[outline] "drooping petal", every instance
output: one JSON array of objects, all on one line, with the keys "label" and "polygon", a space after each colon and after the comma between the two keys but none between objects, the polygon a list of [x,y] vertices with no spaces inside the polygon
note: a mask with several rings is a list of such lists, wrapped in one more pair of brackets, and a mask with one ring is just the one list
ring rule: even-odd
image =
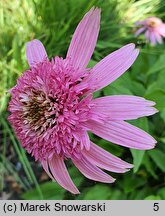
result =
[{"label": "drooping petal", "polygon": [[155,32],[155,37],[158,43],[161,44],[163,43],[162,36],[157,32]]},{"label": "drooping petal", "polygon": [[139,117],[152,115],[159,111],[155,108],[150,106],[156,105],[155,104],[155,103],[151,101],[145,100],[144,98],[135,96],[118,95],[116,96],[108,96],[99,98],[92,100],[93,107],[91,108],[91,112],[102,114],[106,116],[109,120],[127,120],[139,118]]},{"label": "drooping petal", "polygon": [[119,158],[111,154],[98,146],[91,142],[90,150],[88,151],[83,151],[83,155],[93,164],[101,168],[105,169],[109,171],[120,173],[123,173],[129,170],[129,168],[131,168],[134,166],[130,164],[125,162]]},{"label": "drooping petal", "polygon": [[143,32],[146,28],[147,27],[142,27],[135,32],[135,36],[137,36]]},{"label": "drooping petal", "polygon": [[153,46],[157,45],[156,44],[156,40],[157,42],[156,38],[155,33],[151,31],[149,37],[150,35],[150,41]]},{"label": "drooping petal", "polygon": [[159,26],[159,30],[158,30],[160,34],[164,37],[165,37],[165,23],[163,23]]},{"label": "drooping petal", "polygon": [[85,68],[89,62],[90,59],[93,53],[96,43],[99,31],[100,25],[100,9],[96,8],[95,10],[94,6],[83,18],[77,27],[74,34],[72,38],[72,40],[67,53],[67,57],[71,59],[72,60],[72,64],[76,67],[74,68]]},{"label": "drooping petal", "polygon": [[70,177],[64,162],[64,160],[63,158],[58,156],[59,155],[55,155],[49,162],[49,166],[52,173],[52,174],[57,182],[64,188],[74,194],[79,194],[79,192],[78,190],[72,181]]},{"label": "drooping petal", "polygon": [[96,166],[89,161],[83,156],[82,156],[81,160],[76,160],[72,159],[73,162],[75,166],[79,169],[82,174],[88,178],[93,180],[107,183],[111,183],[115,181],[116,180],[104,172]]},{"label": "drooping petal", "polygon": [[52,175],[49,170],[48,162],[46,160],[42,160],[44,161],[41,161],[41,163],[45,171],[52,180],[54,180],[53,176]]},{"label": "drooping petal", "polygon": [[145,23],[145,21],[137,21],[135,24],[137,26],[146,24]]},{"label": "drooping petal", "polygon": [[109,141],[126,147],[144,150],[154,148],[156,143],[156,140],[144,131],[126,122],[122,121],[108,121],[103,124],[97,122],[90,120],[92,121],[85,122],[84,125],[87,129],[91,131],[95,134]]},{"label": "drooping petal", "polygon": [[137,57],[139,52],[139,50],[138,49],[134,49],[135,47],[135,45],[133,44],[129,44],[125,46],[112,53],[103,59],[98,63],[95,65],[88,77],[84,79],[84,83],[85,82],[91,83],[90,84],[93,89],[93,91],[96,91],[106,86],[115,80],[125,72],[133,63]]},{"label": "drooping petal", "polygon": [[45,49],[43,45],[39,40],[35,39],[31,41],[26,44],[26,55],[28,63],[31,68],[35,66],[37,64],[43,61],[43,60],[47,58],[47,54]]},{"label": "drooping petal", "polygon": [[145,37],[148,43],[150,40],[150,31],[148,29],[145,33]]}]

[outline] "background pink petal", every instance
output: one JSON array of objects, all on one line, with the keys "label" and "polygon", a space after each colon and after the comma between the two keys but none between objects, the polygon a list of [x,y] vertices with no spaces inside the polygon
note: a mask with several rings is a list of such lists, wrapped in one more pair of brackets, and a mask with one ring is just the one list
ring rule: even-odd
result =
[{"label": "background pink petal", "polygon": [[84,157],[82,157],[81,160],[74,160],[74,159],[72,160],[75,166],[79,169],[82,174],[88,178],[93,180],[107,183],[111,183],[115,181],[116,180],[104,172],[96,166],[89,161]]},{"label": "background pink petal", "polygon": [[161,44],[163,43],[163,41],[162,37],[159,32],[155,32],[155,37],[158,43]]},{"label": "background pink petal", "polygon": [[64,188],[74,194],[79,194],[79,192],[78,190],[72,181],[67,170],[65,165],[64,160],[63,158],[58,156],[59,155],[55,155],[50,161],[49,159],[49,166],[52,173],[56,181]]},{"label": "background pink petal", "polygon": [[145,21],[137,21],[135,24],[137,26],[146,24],[145,23]]},{"label": "background pink petal", "polygon": [[149,38],[152,45],[155,46],[157,41],[156,39],[155,32],[151,31],[149,35]]},{"label": "background pink petal", "polygon": [[150,31],[148,29],[145,33],[145,37],[147,41],[150,41]]},{"label": "background pink petal", "polygon": [[94,10],[94,6],[83,18],[77,27],[74,34],[72,38],[72,40],[67,53],[67,57],[72,59],[72,63],[75,67],[76,68],[85,68],[89,62],[90,59],[93,53],[96,43],[99,31],[100,25],[100,12],[101,10],[97,8],[95,9]]},{"label": "background pink petal", "polygon": [[135,36],[137,36],[143,32],[146,28],[147,27],[142,27],[135,32]]},{"label": "background pink petal", "polygon": [[165,36],[165,24],[163,22],[159,27],[158,31],[164,38]]},{"label": "background pink petal", "polygon": [[139,52],[139,50],[138,49],[134,49],[135,47],[135,45],[133,44],[129,44],[125,46],[112,53],[103,59],[98,63],[95,65],[90,74],[85,80],[84,78],[84,82],[89,82],[93,89],[93,91],[96,91],[106,86],[111,83],[124,73],[133,63],[137,57]]},{"label": "background pink petal", "polygon": [[45,59],[47,58],[47,54],[45,49],[43,45],[39,40],[35,39],[31,41],[26,44],[26,55],[28,63],[30,67],[34,67],[37,64],[41,62]]}]

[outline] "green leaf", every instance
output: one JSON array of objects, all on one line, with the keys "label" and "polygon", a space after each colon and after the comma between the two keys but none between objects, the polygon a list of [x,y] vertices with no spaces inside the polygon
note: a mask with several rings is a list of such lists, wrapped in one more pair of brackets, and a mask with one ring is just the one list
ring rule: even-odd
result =
[{"label": "green leaf", "polygon": [[[48,182],[40,184],[40,187],[44,197],[43,197],[45,200],[50,199],[55,199],[60,200],[64,198],[64,196],[65,190],[55,182]],[[40,199],[39,194],[38,196],[37,189],[35,188],[32,189],[22,194],[21,196],[23,199],[32,200],[36,200]]]},{"label": "green leaf", "polygon": [[91,59],[87,67],[90,68],[94,67],[97,63],[96,61],[92,60]]},{"label": "green leaf", "polygon": [[137,172],[142,162],[145,152],[146,151],[142,150],[131,149],[132,157],[133,155],[133,160],[134,168],[133,169],[135,174]]},{"label": "green leaf", "polygon": [[158,179],[158,178],[153,168],[153,163],[149,156],[147,155],[149,154],[145,154],[143,158],[143,161],[142,162],[146,169],[153,177],[153,178]]},{"label": "green leaf", "polygon": [[106,185],[96,184],[98,185],[94,185],[96,186],[90,188],[87,192],[83,198],[85,200],[104,200],[108,199],[108,198],[110,194],[110,188]]},{"label": "green leaf", "polygon": [[158,193],[164,201],[165,199],[165,187],[163,188],[161,188],[158,192]]},{"label": "green leaf", "polygon": [[121,156],[124,150],[121,146],[117,145],[115,145],[112,143],[106,140],[102,139],[101,139],[95,143],[97,143],[97,145],[98,145],[102,148],[106,150],[112,154],[114,154],[114,155],[119,157],[120,156]]},{"label": "green leaf", "polygon": [[132,84],[131,88],[130,88],[133,93],[134,94],[139,96],[143,96],[145,94],[145,90],[144,86],[140,83],[136,81],[133,81],[131,82]]},{"label": "green leaf", "polygon": [[150,79],[150,84],[149,84],[145,93],[146,95],[156,91],[158,90],[164,92],[165,94],[165,87],[164,89],[165,83],[165,79],[161,78],[164,77],[164,70],[162,70],[162,71],[156,74],[151,78],[153,79]]},{"label": "green leaf", "polygon": [[144,198],[146,199],[143,200],[160,200],[161,199],[160,196],[150,195]]},{"label": "green leaf", "polygon": [[160,113],[160,115],[164,122],[165,122],[165,108],[163,108]]},{"label": "green leaf", "polygon": [[133,94],[131,90],[129,90],[133,87],[132,86],[130,78],[128,74],[125,74],[123,75],[112,83],[103,89],[104,94],[105,96],[112,95],[116,95],[120,94],[122,95],[124,94],[131,95]]},{"label": "green leaf", "polygon": [[164,153],[158,149],[153,149],[155,150],[150,150],[148,153],[149,155],[155,163],[162,171],[163,172],[165,172],[165,153]]},{"label": "green leaf", "polygon": [[157,60],[155,64],[151,67],[150,68],[148,72],[148,75],[150,75],[159,71],[165,68],[165,52],[161,55],[160,56],[158,60]]},{"label": "green leaf", "polygon": [[145,179],[134,174],[133,176],[131,173],[132,172],[127,172],[129,173],[124,174],[124,180],[121,184],[121,186],[123,189],[125,193],[130,193],[131,191],[131,193],[136,189],[146,184],[146,180]]},{"label": "green leaf", "polygon": [[117,189],[115,189],[113,188],[109,197],[110,200],[123,200],[127,199],[126,194],[125,194],[121,191]]},{"label": "green leaf", "polygon": [[78,170],[75,166],[71,166],[69,169],[69,173],[73,180],[74,184],[78,187],[80,186],[84,179],[84,177]]},{"label": "green leaf", "polygon": [[163,110],[165,106],[165,92],[162,90],[158,89],[154,91],[149,93],[148,95],[148,92],[145,96],[146,99],[151,100],[156,102],[156,108],[159,110]]},{"label": "green leaf", "polygon": [[150,190],[150,188],[146,186],[145,187],[144,186],[142,190],[135,190],[132,197],[131,198],[131,199],[136,200],[142,200],[149,194]]},{"label": "green leaf", "polygon": [[[134,171],[135,174],[138,170],[142,162],[145,152],[146,151],[142,150],[130,149],[133,157]],[[132,125],[134,125],[141,128],[142,129],[146,131],[148,131],[148,119],[145,117],[142,118],[137,120],[131,121],[130,122],[134,124]]]}]

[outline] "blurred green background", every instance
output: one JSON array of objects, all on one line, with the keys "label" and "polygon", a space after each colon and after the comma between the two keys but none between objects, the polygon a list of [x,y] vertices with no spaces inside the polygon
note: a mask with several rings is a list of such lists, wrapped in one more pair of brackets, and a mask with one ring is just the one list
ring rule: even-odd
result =
[{"label": "blurred green background", "polygon": [[[29,0],[1,0],[0,3],[0,198],[3,199],[110,199],[165,199],[165,45],[158,45],[154,47],[146,43],[143,34],[137,38],[134,37],[135,28],[134,23],[151,15],[157,16],[165,21],[165,0],[107,0],[103,1],[95,0]],[[148,118],[144,117],[130,122],[150,133],[158,142],[156,149],[148,151],[132,150],[112,144],[93,135],[90,135],[92,140],[99,145],[110,152],[135,165],[133,169],[127,173],[123,174],[111,174],[118,180],[113,184],[104,184],[88,180],[80,174],[78,170],[68,161],[67,165],[72,178],[75,183],[81,192],[81,194],[76,196],[69,193],[60,187],[57,183],[50,180],[43,170],[40,164],[28,155],[20,145],[7,119],[8,113],[7,108],[10,97],[8,90],[15,85],[17,79],[28,67],[25,55],[25,43],[30,40],[37,38],[41,40],[45,46],[50,58],[56,55],[65,57],[65,54],[76,26],[83,16],[94,4],[102,9],[101,28],[97,44],[90,65],[91,67],[108,54],[118,48],[128,43],[135,42],[140,49],[140,55],[129,71],[109,86],[105,88],[100,92],[95,93],[96,98],[99,94],[110,95],[119,94],[136,95],[141,96],[147,99],[155,101],[160,112]]]}]

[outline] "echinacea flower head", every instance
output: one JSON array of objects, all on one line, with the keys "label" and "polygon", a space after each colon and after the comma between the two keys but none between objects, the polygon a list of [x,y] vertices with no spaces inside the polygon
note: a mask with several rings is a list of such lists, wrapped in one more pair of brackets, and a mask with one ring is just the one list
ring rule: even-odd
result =
[{"label": "echinacea flower head", "polygon": [[44,169],[51,178],[56,180],[60,185],[72,193],[77,194],[78,190],[72,181],[65,165],[65,161],[72,160],[73,164],[88,178],[97,181],[108,183],[112,183],[115,179],[101,169],[107,170],[112,172],[123,173],[130,169],[132,165],[109,153],[89,140],[88,130],[109,141],[125,147],[139,149],[152,149],[155,145],[156,141],[150,135],[134,126],[124,121],[154,114],[157,110],[153,106],[155,103],[140,97],[119,95],[117,96],[109,96],[93,99],[93,93],[103,88],[115,80],[125,72],[133,63],[138,56],[139,50],[135,48],[135,44],[129,44],[114,52],[103,59],[92,68],[86,68],[89,62],[95,47],[98,35],[100,24],[100,9],[96,8],[92,8],[84,17],[77,27],[74,34],[65,59],[58,57],[49,60],[44,47],[40,41],[35,39],[27,43],[26,50],[27,60],[31,69],[25,71],[22,76],[18,78],[16,86],[10,90],[12,97],[9,106],[10,114],[9,119],[23,147],[36,158],[35,159],[40,161]]},{"label": "echinacea flower head", "polygon": [[143,32],[145,32],[145,36],[146,40],[152,44],[153,46],[157,44],[157,43],[162,44],[163,42],[162,36],[163,37],[165,37],[165,23],[162,22],[162,20],[156,17],[152,16],[153,17],[149,17],[146,19],[145,20],[136,22],[136,26],[140,26],[138,30],[135,33],[136,37],[137,36]]}]

